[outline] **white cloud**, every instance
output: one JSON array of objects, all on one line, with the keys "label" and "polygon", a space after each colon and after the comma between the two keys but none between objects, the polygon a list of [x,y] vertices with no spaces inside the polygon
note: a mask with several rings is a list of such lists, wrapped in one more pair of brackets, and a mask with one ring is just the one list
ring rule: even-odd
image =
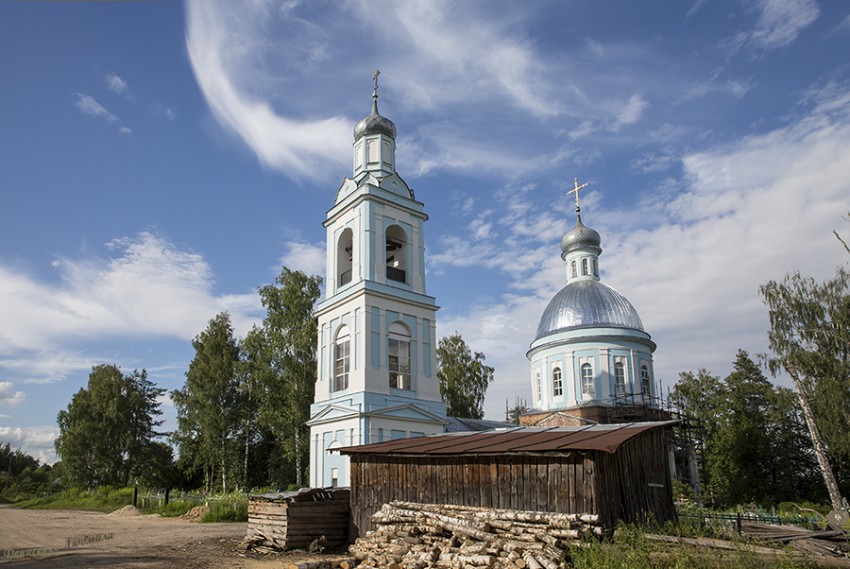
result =
[{"label": "white cloud", "polygon": [[639,121],[643,114],[650,105],[640,94],[633,94],[619,112],[610,129],[614,131],[618,130],[623,126],[630,125]]},{"label": "white cloud", "polygon": [[644,173],[648,173],[659,172],[667,170],[679,161],[678,157],[673,153],[672,149],[667,148],[658,153],[647,153],[631,161],[630,166],[633,170]]},{"label": "white cloud", "polygon": [[21,404],[26,398],[25,393],[21,391],[14,391],[14,384],[9,381],[0,381],[0,404],[14,406]]},{"label": "white cloud", "polygon": [[0,426],[0,442],[8,442],[14,448],[19,448],[24,452],[38,459],[41,463],[52,464],[57,460],[54,447],[54,440],[60,435],[55,425],[50,426],[20,427]]},{"label": "white cloud", "polygon": [[126,136],[132,135],[132,131],[130,128],[126,127],[123,127],[119,128],[118,133],[124,135],[128,135]]},{"label": "white cloud", "polygon": [[262,32],[266,15],[265,7],[260,5],[203,2],[195,0],[187,2],[187,47],[193,71],[200,88],[215,117],[223,127],[236,135],[255,152],[264,166],[285,172],[294,177],[320,177],[329,170],[328,163],[344,166],[348,161],[351,121],[339,116],[313,120],[299,120],[279,115],[265,99],[248,91],[255,79],[247,75],[254,72],[255,58],[262,56]]},{"label": "white cloud", "polygon": [[240,333],[247,332],[262,308],[255,293],[216,296],[212,291],[213,276],[211,267],[199,253],[180,249],[163,237],[150,232],[143,232],[135,236],[115,239],[106,248],[115,254],[109,258],[63,258],[56,269],[60,277],[59,284],[49,285],[19,271],[0,264],[0,313],[5,314],[0,325],[0,366],[28,374],[27,381],[50,381],[63,378],[68,370],[79,371],[89,368],[95,357],[67,351],[63,345],[82,339],[95,339],[110,335],[127,337],[164,335],[189,340],[206,326],[209,319],[222,310],[230,311],[235,329]]},{"label": "white cloud", "polygon": [[727,96],[733,99],[740,99],[749,92],[752,87],[751,81],[745,80],[734,80],[718,81],[721,71],[717,71],[706,81],[695,86],[683,96],[682,100],[690,100],[699,99],[710,94],[718,94]]},{"label": "white cloud", "polygon": [[[400,76],[400,84],[411,87],[406,105],[433,108],[442,102],[469,99],[482,99],[485,94],[498,93],[520,109],[541,117],[559,115],[558,98],[549,96],[546,66],[532,44],[511,27],[513,19],[500,17],[490,11],[486,18],[474,12],[475,7],[440,1],[426,2],[370,2],[357,5],[363,23],[374,27],[381,26],[379,32],[390,36],[392,42],[403,46],[404,59],[391,66],[393,73]],[[411,59],[415,59],[415,65],[410,65]]]},{"label": "white cloud", "polygon": [[172,107],[159,103],[155,103],[150,106],[150,111],[154,116],[163,118],[169,122],[173,121],[177,118],[177,114],[176,110]]},{"label": "white cloud", "polygon": [[318,243],[309,243],[301,241],[290,241],[285,244],[286,251],[281,259],[282,265],[292,270],[300,270],[309,275],[316,275],[324,277],[326,268],[326,247],[324,242]]},{"label": "white cloud", "polygon": [[81,93],[72,93],[76,98],[75,107],[84,114],[102,119],[109,123],[114,123],[119,121],[118,117],[109,111],[99,103],[91,96]]},{"label": "white cloud", "polygon": [[756,51],[768,51],[786,46],[793,42],[802,30],[814,22],[819,17],[819,9],[816,0],[761,0],[758,4],[758,18],[753,29],[739,33],[730,41],[730,45],[736,49],[748,47]]},{"label": "white cloud", "polygon": [[130,96],[132,93],[126,81],[114,73],[108,73],[104,78],[104,83],[108,89],[118,94]]}]

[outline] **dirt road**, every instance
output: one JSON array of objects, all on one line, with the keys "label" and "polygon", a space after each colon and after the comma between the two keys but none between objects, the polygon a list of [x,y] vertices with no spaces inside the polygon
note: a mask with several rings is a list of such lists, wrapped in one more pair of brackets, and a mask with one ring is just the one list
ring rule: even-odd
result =
[{"label": "dirt road", "polygon": [[298,552],[260,557],[241,552],[237,546],[246,533],[246,523],[202,524],[181,519],[123,515],[63,510],[24,510],[5,507],[0,509],[0,569],[25,568],[70,568],[79,569],[93,567],[162,569],[168,568],[189,569],[223,568],[230,569],[268,569],[273,565],[279,567],[282,560],[298,560],[307,557]]}]

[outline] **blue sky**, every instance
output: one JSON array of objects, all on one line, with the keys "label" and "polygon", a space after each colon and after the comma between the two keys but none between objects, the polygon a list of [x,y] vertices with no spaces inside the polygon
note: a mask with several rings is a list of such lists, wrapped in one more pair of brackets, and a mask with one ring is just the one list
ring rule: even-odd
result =
[{"label": "blue sky", "polygon": [[[169,390],[180,388],[193,353],[190,342],[220,310],[229,310],[240,336],[263,315],[255,290],[273,280],[282,265],[323,273],[324,217],[343,178],[351,175],[352,125],[369,111],[372,73],[381,68],[380,111],[398,126],[398,170],[426,206],[427,288],[439,303],[438,336],[458,332],[497,369],[485,404],[488,417],[500,418],[507,399],[529,396],[527,349],[546,303],[566,282],[557,242],[575,220],[566,192],[575,176],[590,183],[582,202],[583,221],[603,235],[602,278],[632,301],[657,344],[656,375],[669,387],[681,371],[702,368],[727,374],[739,347],[755,354],[766,350],[767,317],[757,287],[794,269],[823,280],[849,260],[831,231],[850,232],[850,120],[850,5],[812,0],[599,2],[595,1],[239,2],[0,3],[0,196],[0,439],[51,461],[56,415],[85,382],[92,365],[104,362],[148,370],[152,379]],[[166,418],[173,425],[173,409],[165,399]]]}]

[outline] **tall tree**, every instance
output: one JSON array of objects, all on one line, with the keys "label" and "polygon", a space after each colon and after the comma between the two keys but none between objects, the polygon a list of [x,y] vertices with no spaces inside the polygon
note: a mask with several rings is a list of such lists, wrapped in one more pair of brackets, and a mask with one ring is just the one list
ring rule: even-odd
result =
[{"label": "tall tree", "polygon": [[451,336],[440,338],[437,349],[437,374],[440,384],[440,392],[447,405],[447,415],[462,418],[482,419],[484,415],[483,406],[487,388],[493,380],[494,368],[485,364],[485,355],[480,352],[473,353],[458,332]]},{"label": "tall tree", "polygon": [[710,482],[709,466],[706,449],[710,448],[711,442],[719,427],[717,407],[723,395],[724,387],[719,377],[713,376],[703,368],[694,373],[689,371],[680,373],[679,378],[670,395],[671,401],[685,418],[682,427],[686,429],[685,448],[681,449],[684,455],[681,459],[687,463],[688,477],[696,495],[701,499],[705,490],[707,500],[714,503],[713,488]]},{"label": "tall tree", "polygon": [[104,484],[126,485],[132,479],[142,475],[151,453],[156,452],[154,439],[160,435],[154,430],[163,422],[156,419],[161,413],[157,399],[165,390],[157,387],[148,379],[145,369],[124,376],[116,365],[98,365],[93,368],[86,388],[81,388],[73,397],[67,408],[58,414],[59,436],[55,442],[57,454],[61,457],[64,471],[72,484],[87,487]]},{"label": "tall tree", "polygon": [[823,283],[818,283],[797,273],[790,274],[781,283],[771,281],[759,288],[768,307],[771,327],[768,336],[770,349],[776,356],[767,360],[771,371],[775,374],[784,368],[793,382],[830,498],[833,508],[837,510],[843,507],[841,492],[830,461],[830,454],[835,461],[848,461],[850,455],[850,389],[850,274],[845,268],[839,268],[835,277]]},{"label": "tall tree", "polygon": [[195,355],[186,374],[186,381],[182,389],[173,391],[171,395],[178,412],[178,430],[173,436],[180,449],[181,461],[189,468],[203,468],[207,491],[212,491],[215,480],[219,482],[221,491],[227,492],[230,476],[238,467],[239,446],[236,437],[240,427],[240,393],[236,371],[239,354],[229,314],[222,312],[209,321],[208,327],[193,340]]},{"label": "tall tree", "polygon": [[[248,334],[239,343],[240,359],[237,372],[240,392],[242,414],[241,418],[242,428],[241,438],[243,446],[242,466],[243,486],[248,487],[251,481],[250,470],[250,452],[260,433],[259,428],[258,415],[263,388],[270,383],[271,366],[268,343],[262,328],[254,326]],[[265,485],[267,481],[264,477],[261,483]]]},{"label": "tall tree", "polygon": [[316,354],[317,321],[313,314],[313,307],[320,294],[321,278],[283,267],[275,282],[260,289],[259,293],[267,314],[263,322],[262,329],[268,351],[263,357],[267,358],[269,373],[264,375],[265,384],[260,403],[260,419],[283,445],[285,454],[294,461],[295,483],[303,485],[309,450],[309,439],[306,422],[309,418],[309,407],[313,400],[317,365]]},{"label": "tall tree", "polygon": [[725,380],[725,387],[715,407],[720,423],[713,436],[708,450],[711,474],[711,484],[719,502],[725,504],[740,504],[750,502],[771,503],[774,492],[765,479],[765,473],[770,471],[775,456],[769,433],[770,410],[773,402],[773,388],[746,351],[739,350],[734,365],[734,370]]}]

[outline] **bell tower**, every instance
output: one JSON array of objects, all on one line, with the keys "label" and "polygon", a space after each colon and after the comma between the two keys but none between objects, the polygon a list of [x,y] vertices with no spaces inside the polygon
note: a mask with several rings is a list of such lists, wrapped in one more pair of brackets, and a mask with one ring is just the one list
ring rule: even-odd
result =
[{"label": "bell tower", "polygon": [[427,219],[423,203],[416,200],[413,192],[395,170],[395,124],[378,113],[378,72],[375,72],[372,111],[354,126],[353,177],[343,180],[324,224],[327,231],[326,297],[317,305],[318,328],[318,363],[315,399],[308,424],[311,430],[310,478],[312,487],[345,486],[349,483],[348,458],[332,452],[333,448],[444,432],[446,407],[441,398],[436,374],[435,299],[425,294],[424,223]]}]

